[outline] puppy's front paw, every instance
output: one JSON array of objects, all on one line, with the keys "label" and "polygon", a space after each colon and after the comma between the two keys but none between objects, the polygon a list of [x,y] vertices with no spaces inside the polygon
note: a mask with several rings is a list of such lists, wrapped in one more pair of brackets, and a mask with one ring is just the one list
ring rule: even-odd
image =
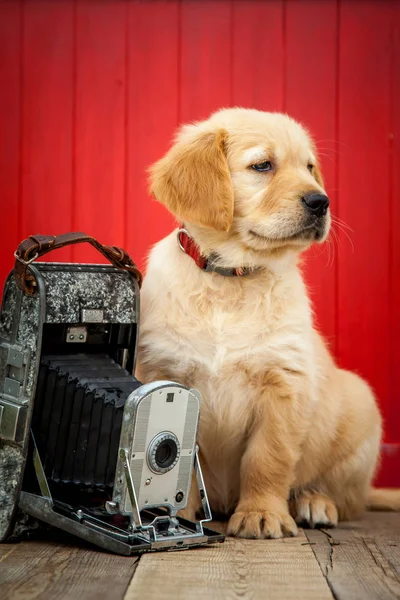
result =
[{"label": "puppy's front paw", "polygon": [[333,501],[325,495],[310,491],[303,491],[299,497],[293,500],[291,504],[293,508],[291,511],[297,523],[303,526],[307,526],[311,528],[326,527],[335,527],[338,522],[338,511]]},{"label": "puppy's front paw", "polygon": [[279,538],[292,536],[296,536],[298,532],[296,524],[288,512],[284,511],[271,512],[269,511],[239,511],[233,514],[228,523],[228,535],[244,538],[248,538],[252,539],[259,538]]}]

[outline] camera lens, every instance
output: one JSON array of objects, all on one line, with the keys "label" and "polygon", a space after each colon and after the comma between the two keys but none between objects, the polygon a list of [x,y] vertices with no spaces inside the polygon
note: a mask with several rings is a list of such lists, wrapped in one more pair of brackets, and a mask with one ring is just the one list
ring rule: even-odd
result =
[{"label": "camera lens", "polygon": [[166,473],[174,467],[178,461],[180,453],[179,441],[175,435],[169,432],[164,432],[157,435],[151,442],[148,449],[147,458],[150,469],[154,472],[160,474]]},{"label": "camera lens", "polygon": [[157,465],[161,468],[166,468],[170,466],[175,460],[177,456],[178,449],[175,441],[171,439],[168,439],[160,443],[160,444],[157,448],[155,455],[155,461]]}]

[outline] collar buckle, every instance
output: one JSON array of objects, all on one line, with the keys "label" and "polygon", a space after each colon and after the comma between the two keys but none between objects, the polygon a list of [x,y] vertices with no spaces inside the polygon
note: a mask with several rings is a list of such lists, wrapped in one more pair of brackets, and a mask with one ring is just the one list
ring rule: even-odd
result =
[{"label": "collar buckle", "polygon": [[189,239],[190,235],[189,232],[185,229],[184,228],[180,228],[177,232],[177,237],[178,245],[180,249],[183,253],[186,253],[186,251],[183,245],[182,244],[181,238],[181,234],[183,234],[187,236]]}]

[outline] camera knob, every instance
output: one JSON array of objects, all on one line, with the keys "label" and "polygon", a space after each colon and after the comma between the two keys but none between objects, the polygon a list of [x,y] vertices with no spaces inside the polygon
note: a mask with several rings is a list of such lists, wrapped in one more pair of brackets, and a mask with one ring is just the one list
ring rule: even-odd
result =
[{"label": "camera knob", "polygon": [[182,502],[184,498],[184,494],[181,490],[179,491],[178,491],[175,497],[175,501],[178,503]]}]

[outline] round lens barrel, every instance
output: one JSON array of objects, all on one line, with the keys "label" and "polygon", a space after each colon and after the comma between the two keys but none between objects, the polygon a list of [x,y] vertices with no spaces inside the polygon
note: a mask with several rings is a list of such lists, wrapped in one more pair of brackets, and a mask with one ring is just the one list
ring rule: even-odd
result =
[{"label": "round lens barrel", "polygon": [[151,470],[156,473],[161,474],[166,473],[174,467],[178,461],[180,453],[180,448],[178,439],[172,432],[161,432],[150,442],[147,457],[148,463]]},{"label": "round lens barrel", "polygon": [[177,456],[178,452],[178,448],[175,440],[171,439],[167,439],[159,444],[156,451],[155,456],[155,461],[157,465],[161,468],[168,468],[175,460]]}]

